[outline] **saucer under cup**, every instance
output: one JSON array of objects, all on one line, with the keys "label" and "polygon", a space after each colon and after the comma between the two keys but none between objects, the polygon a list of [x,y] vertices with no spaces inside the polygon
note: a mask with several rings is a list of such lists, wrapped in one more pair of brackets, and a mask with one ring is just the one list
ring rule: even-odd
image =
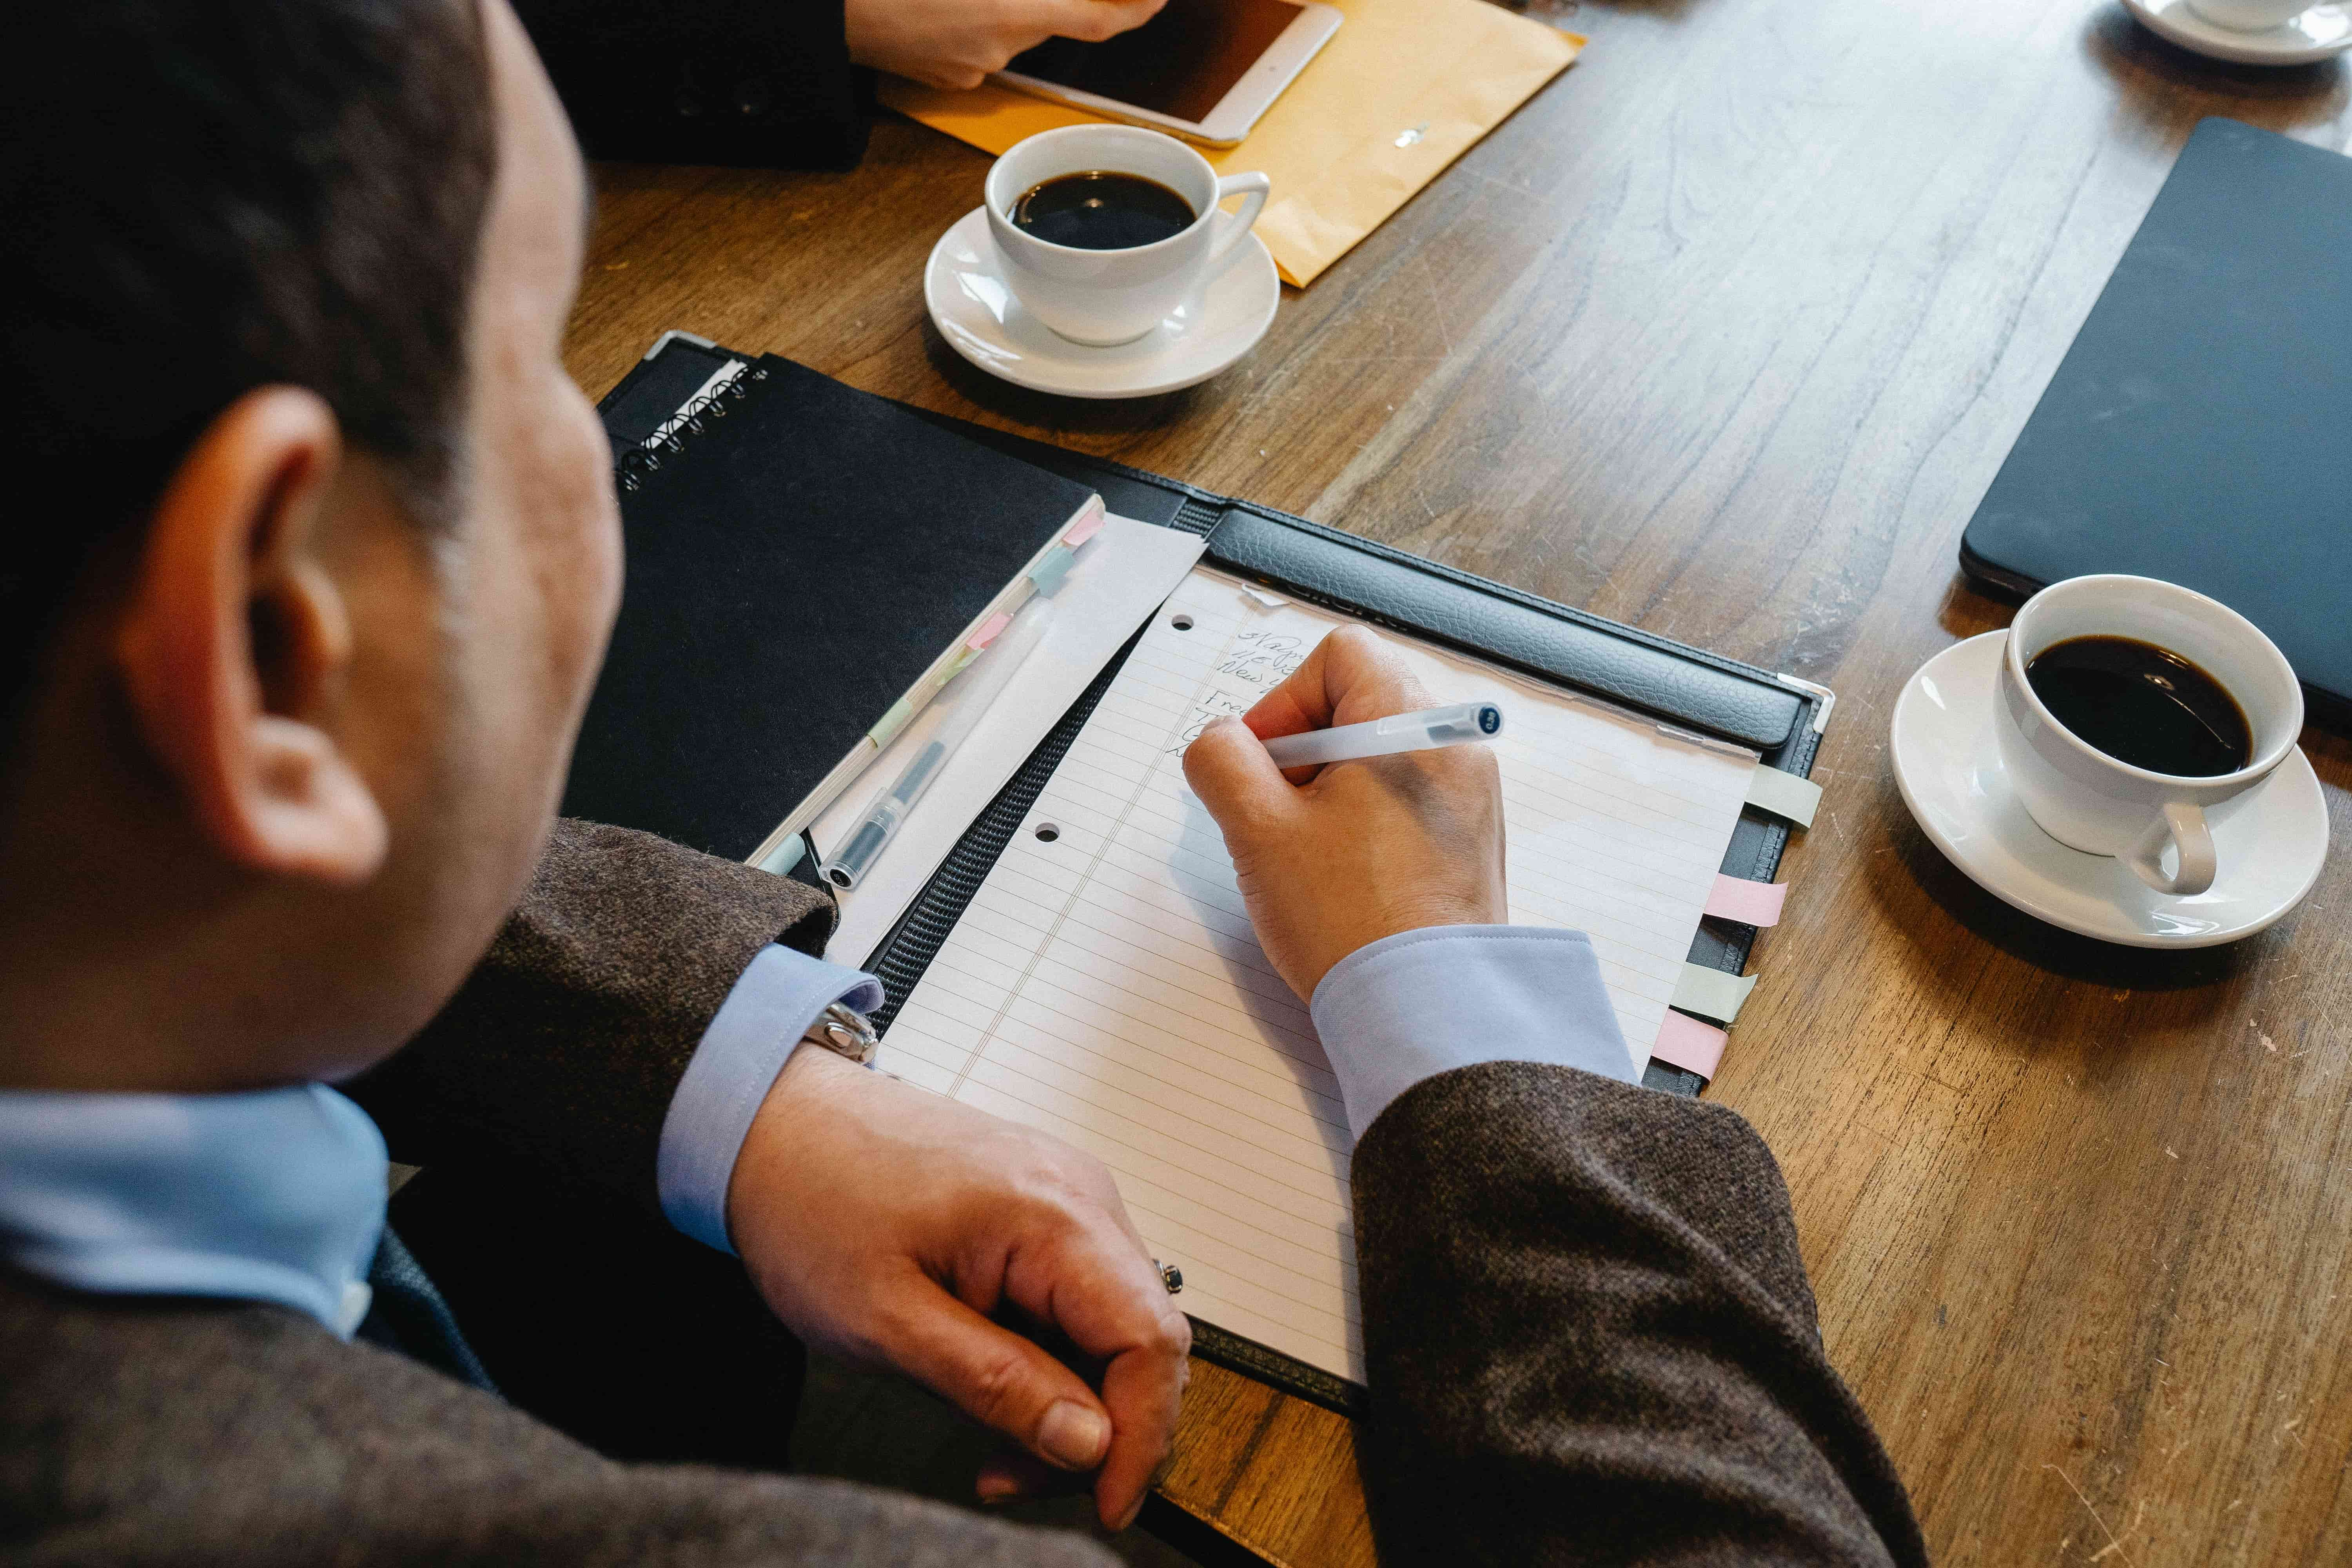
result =
[{"label": "saucer under cup", "polygon": [[2069,849],[2037,826],[2011,788],[1993,732],[1996,693],[2010,633],[2001,629],[1971,638],[1938,653],[1906,681],[1895,707],[1889,756],[1904,802],[1928,837],[1971,880],[2008,904],[2062,929],[2107,942],[2144,948],[2200,948],[2242,940],[2273,925],[2300,903],[2318,879],[2328,847],[2327,815],[2317,776],[2297,747],[2261,784],[2207,813],[2221,870],[2210,889],[2198,895],[2169,895],[2148,888],[2120,859]]},{"label": "saucer under cup", "polygon": [[1242,237],[1239,255],[1195,297],[1177,303],[1143,338],[1111,348],[1085,348],[1051,331],[1013,295],[1001,273],[985,207],[975,208],[948,230],[935,245],[926,267],[924,290],[929,318],[947,343],[963,359],[994,376],[1032,390],[1086,399],[1116,399],[1163,394],[1204,382],[1238,362],[1265,335],[1280,302],[1281,280],[1270,252],[1253,232]]},{"label": "saucer under cup", "polygon": [[2126,6],[2138,21],[2166,40],[2196,53],[2233,63],[2285,67],[2314,63],[2352,49],[2352,5],[2316,5],[2274,26],[2249,27],[2223,26],[2202,14],[2188,0],[2124,0]]}]

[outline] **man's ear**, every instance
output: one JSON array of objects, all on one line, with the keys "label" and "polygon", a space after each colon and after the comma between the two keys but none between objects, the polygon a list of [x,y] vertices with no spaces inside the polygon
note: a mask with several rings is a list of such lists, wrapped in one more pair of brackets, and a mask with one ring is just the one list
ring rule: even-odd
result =
[{"label": "man's ear", "polygon": [[229,861],[262,873],[351,886],[373,876],[386,851],[386,820],[368,784],[336,742],[338,696],[352,654],[347,605],[320,556],[320,520],[344,453],[338,424],[327,404],[305,389],[270,385],[248,393],[215,419],[190,450],[157,504],[114,649],[137,729],[205,836]]}]

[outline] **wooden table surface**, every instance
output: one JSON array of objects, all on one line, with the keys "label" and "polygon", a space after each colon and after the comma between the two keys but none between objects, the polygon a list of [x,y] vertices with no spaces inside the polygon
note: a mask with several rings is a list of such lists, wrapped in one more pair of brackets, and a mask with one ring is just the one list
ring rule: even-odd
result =
[{"label": "wooden table surface", "polygon": [[[2008,910],[1946,865],[1901,806],[1885,756],[1890,706],[1905,677],[1931,654],[2009,616],[1957,578],[1958,534],[2196,121],[2220,113],[2334,148],[2352,135],[2342,63],[2263,72],[2203,62],[2142,34],[2113,0],[1625,0],[1548,13],[1592,39],[1585,58],[1281,313],[1253,356],[1202,388],[1129,404],[1087,405],[1017,392],[967,368],[926,323],[919,275],[937,234],[977,203],[985,156],[908,122],[882,122],[864,166],[845,175],[609,167],[569,360],[582,384],[601,394],[665,327],[792,356],[860,386],[1262,500],[1622,621],[1835,687],[1841,700],[1816,771],[1825,806],[1788,858],[1789,917],[1757,947],[1758,985],[1710,1093],[1756,1123],[1785,1165],[1830,1352],[1880,1427],[1941,1563],[2168,1564],[2352,1563],[2352,744],[2314,731],[2304,742],[2326,786],[2336,854],[2307,905],[2269,933],[2216,952],[2156,956],[2075,939]],[[1372,1552],[1346,1421],[1202,1365],[1165,1495],[1281,1563],[1369,1563]]]}]

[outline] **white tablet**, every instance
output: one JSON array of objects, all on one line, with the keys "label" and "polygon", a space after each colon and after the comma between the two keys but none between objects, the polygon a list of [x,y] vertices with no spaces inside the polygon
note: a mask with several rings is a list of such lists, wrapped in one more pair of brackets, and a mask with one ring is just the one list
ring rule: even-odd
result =
[{"label": "white tablet", "polygon": [[1144,26],[1098,44],[1056,37],[1015,58],[994,79],[1015,89],[1204,143],[1224,147],[1238,143],[1341,24],[1342,15],[1335,6],[1308,0],[1171,0]]}]

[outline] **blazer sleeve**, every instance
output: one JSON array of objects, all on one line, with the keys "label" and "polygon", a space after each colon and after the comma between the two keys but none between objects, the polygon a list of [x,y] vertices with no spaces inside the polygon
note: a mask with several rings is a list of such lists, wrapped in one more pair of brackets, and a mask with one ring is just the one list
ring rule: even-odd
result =
[{"label": "blazer sleeve", "polygon": [[1352,1164],[1366,1350],[1373,1406],[1370,1482],[1384,1560],[1395,1562],[1925,1565],[1925,1547],[1900,1481],[1863,1412],[1826,1359],[1782,1178],[1759,1137],[1730,1110],[1555,1066],[1496,1061],[1428,1078],[1402,1095],[1367,1129]]},{"label": "blazer sleeve", "polygon": [[382,1127],[394,1159],[409,1163],[516,1166],[562,1184],[602,1188],[658,1213],[656,1163],[661,1129],[673,1094],[709,1023],[752,958],[772,942],[815,952],[833,929],[835,910],[828,895],[811,887],[629,830],[562,819],[521,900],[463,987],[416,1038],[384,1064],[344,1088]]},{"label": "blazer sleeve", "polygon": [[848,55],[841,0],[521,0],[517,5],[589,156],[603,159],[796,168],[847,168],[862,157],[867,135],[871,74],[853,67]]}]

